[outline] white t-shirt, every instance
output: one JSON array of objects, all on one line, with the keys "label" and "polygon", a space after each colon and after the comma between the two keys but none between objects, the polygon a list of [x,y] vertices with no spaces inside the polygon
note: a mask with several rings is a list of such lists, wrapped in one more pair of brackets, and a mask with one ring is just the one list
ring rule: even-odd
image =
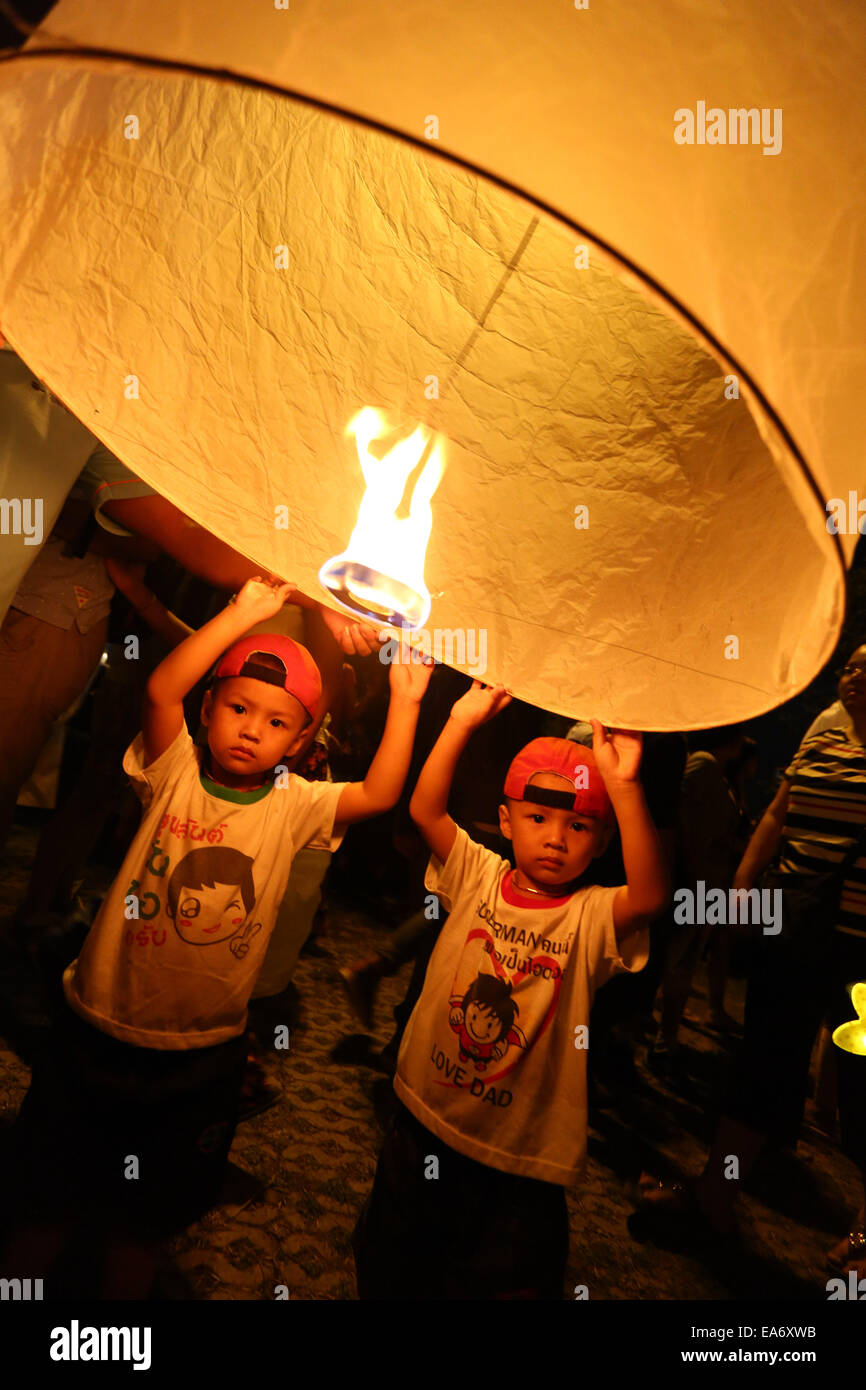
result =
[{"label": "white t-shirt", "polygon": [[830,729],[850,727],[852,721],[843,703],[838,698],[835,702],[819,713],[810,725],[803,737],[802,742]]},{"label": "white t-shirt", "polygon": [[[92,494],[92,505],[101,527],[125,535],[131,534],[102,514],[101,508],[108,500],[151,495],[155,491],[130,472],[73,414],[46,389],[8,343],[0,347],[0,497],[19,501],[21,512],[11,514],[10,534],[0,537],[0,623],[53,527],[76,480]],[[55,619],[27,605],[23,610],[52,623]],[[71,582],[88,591],[91,582],[73,577]],[[102,566],[109,601],[113,591]],[[79,622],[81,632],[88,629]]]},{"label": "white t-shirt", "polygon": [[246,1026],[247,1004],[258,975],[296,852],[311,843],[335,851],[341,840],[333,835],[335,813],[345,783],[310,782],[288,773],[256,791],[241,792],[216,784],[201,769],[202,754],[184,726],[170,747],[146,767],[142,737],[140,733],[125,754],[123,766],[143,804],[142,822],[120,871],[91,928],[78,959],[66,969],[63,983],[69,1005],[94,1026],[125,1042],[152,1048],[181,1050],[218,1044],[242,1032]]},{"label": "white t-shirt", "polygon": [[537,901],[513,888],[510,864],[459,830],[445,866],[432,855],[424,883],[450,911],[428,966],[422,995],[408,1023],[398,1058],[395,1092],[419,1121],[455,1150],[492,1168],[569,1186],[585,1165],[587,1114],[585,1034],[594,990],[616,972],[641,970],[648,958],[648,930],[635,931],[617,942],[613,922],[613,900],[618,889],[592,886],[538,908]]}]

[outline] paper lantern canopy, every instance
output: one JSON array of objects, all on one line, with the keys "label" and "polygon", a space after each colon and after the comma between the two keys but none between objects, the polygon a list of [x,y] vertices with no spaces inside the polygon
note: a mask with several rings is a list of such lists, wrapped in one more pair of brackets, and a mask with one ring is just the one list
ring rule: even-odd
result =
[{"label": "paper lantern canopy", "polygon": [[[402,553],[401,598],[413,622],[448,635],[451,663],[552,711],[646,729],[696,728],[754,716],[798,692],[830,656],[842,619],[846,564],[857,538],[828,531],[826,501],[859,487],[864,315],[862,236],[864,124],[852,121],[863,63],[864,15],[849,9],[832,21],[818,8],[731,0],[724,25],[713,6],[636,7],[621,0],[582,11],[553,0],[477,5],[363,0],[345,8],[313,0],[292,9],[134,0],[109,12],[94,0],[61,0],[23,51],[0,62],[0,324],[13,346],[83,422],[144,480],[240,552],[329,602],[318,576],[333,561],[327,593],[388,609],[374,582],[386,523],[344,564],[364,499],[361,438],[347,431],[366,411],[369,457],[414,437],[432,472],[411,466],[396,522],[415,511],[419,532],[393,531],[391,554]],[[712,104],[734,112],[724,142],[709,140]]]}]

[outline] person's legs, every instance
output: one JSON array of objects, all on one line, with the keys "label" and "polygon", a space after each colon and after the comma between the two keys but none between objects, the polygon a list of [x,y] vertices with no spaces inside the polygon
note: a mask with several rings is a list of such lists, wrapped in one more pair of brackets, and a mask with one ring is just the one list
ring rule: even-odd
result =
[{"label": "person's legs", "polygon": [[381,1056],[386,1063],[395,1066],[402,1038],[412,1013],[421,995],[430,959],[448,915],[443,910],[438,921],[427,923],[429,930],[420,938],[412,974],[404,998],[394,1007],[395,1030],[382,1052]]},{"label": "person's legs", "polygon": [[515,1176],[483,1165],[455,1151],[424,1127],[401,1104],[382,1150],[372,1191],[359,1218],[354,1237],[359,1299],[490,1300],[561,1299],[568,1248],[568,1223],[564,1189],[552,1184]]},{"label": "person's legs", "polygon": [[359,1300],[441,1300],[444,1296],[442,1264],[442,1207],[437,1179],[424,1176],[430,1171],[428,1157],[436,1140],[399,1104],[380,1153],[372,1189],[361,1210],[352,1238]]},{"label": "person's legs", "polygon": [[719,1121],[704,1169],[696,1185],[696,1191],[701,1207],[713,1226],[720,1231],[729,1230],[733,1222],[733,1210],[743,1182],[750,1172],[766,1143],[766,1134],[745,1125],[729,1116],[722,1116]]},{"label": "person's legs", "polygon": [[442,1218],[446,1226],[445,1288],[448,1299],[538,1300],[562,1300],[569,1243],[568,1215],[563,1187],[486,1167],[449,1150],[451,1166],[455,1169]]},{"label": "person's legs", "polygon": [[649,1061],[673,1053],[677,1046],[679,1029],[691,988],[693,975],[707,938],[708,928],[688,926],[681,926],[674,929],[669,938],[662,984],[662,999],[661,1020],[657,1037],[650,1051]]},{"label": "person's legs", "polygon": [[139,1155],[137,1182],[128,1182],[121,1166],[115,1164],[105,1187],[114,1179],[112,1209],[122,1213],[122,1219],[113,1226],[119,1245],[147,1243],[147,1239],[182,1229],[209,1210],[219,1197],[235,1131],[247,1050],[245,1034],[211,1047],[176,1052],[129,1048],[116,1077],[122,1090],[111,1116],[111,1140],[117,1153]]},{"label": "person's legs", "polygon": [[52,1291],[51,1272],[58,1259],[79,1234],[83,1202],[82,1179],[86,1181],[88,1164],[80,1151],[89,1138],[88,1116],[82,1103],[82,1080],[68,1036],[59,1019],[34,1057],[31,1081],[16,1119],[4,1143],[0,1165],[0,1190],[3,1194],[2,1222],[4,1231],[0,1261],[0,1272],[5,1277],[45,1277],[49,1298]]},{"label": "person's legs", "polygon": [[0,630],[0,853],[4,847],[13,818],[19,790],[29,776],[53,725],[79,696],[98,663],[107,630],[107,619],[83,636],[74,626],[67,631],[10,608]]},{"label": "person's legs", "polygon": [[131,1047],[88,1025],[66,1006],[56,1021],[51,1040],[35,1060],[31,1084],[10,1137],[0,1176],[7,1201],[14,1203],[3,1265],[29,1251],[51,1263],[71,1240],[78,1255],[96,1240],[103,1260],[100,1287],[105,1296],[132,1298],[144,1296],[148,1273],[152,1279],[154,1243],[182,1229],[216,1203],[223,1181],[235,1126],[246,1051],[244,1036],[210,1048],[169,1051]]},{"label": "person's legs", "polygon": [[812,1045],[827,1003],[826,960],[823,937],[817,934],[813,943],[794,947],[785,938],[759,938],[755,943],[747,990],[743,1046],[731,1078],[726,1112],[721,1119],[697,1190],[700,1202],[717,1228],[730,1226],[736,1197],[768,1138],[789,1143],[796,1134],[802,1117]]},{"label": "person's legs", "polygon": [[302,948],[311,932],[316,912],[321,900],[321,887],[331,861],[331,854],[328,850],[306,848],[299,851],[293,861],[288,884],[280,906],[259,976],[252,994],[253,999],[273,996],[282,993],[290,982]]},{"label": "person's legs", "polygon": [[662,981],[669,942],[672,932],[678,929],[673,926],[668,913],[650,923],[649,931],[650,946],[648,964],[635,977],[635,993],[637,1005],[642,1019],[649,1020],[652,1016],[655,999]]},{"label": "person's legs", "polygon": [[709,1002],[709,1023],[713,1027],[726,1032],[736,1027],[736,1020],[725,1010],[725,994],[732,950],[732,937],[730,929],[726,927],[715,927],[710,938],[707,970]]},{"label": "person's legs", "polygon": [[[412,978],[414,982],[419,960],[424,961],[421,976],[422,983],[429,957],[447,914],[440,906],[438,918],[431,920],[423,909],[409,916],[383,943],[374,956],[342,968],[339,973],[350,1004],[363,1026],[372,1028],[372,1010],[378,985],[382,978],[392,975],[407,961],[416,958],[416,968]],[[417,999],[416,995],[406,1016],[407,1021]]]},{"label": "person's legs", "polygon": [[68,907],[75,879],[81,872],[99,837],[105,823],[128,783],[121,765],[124,753],[141,726],[141,698],[147,672],[142,672],[138,680],[120,679],[109,664],[95,688],[90,733],[90,746],[84,766],[70,795],[49,821],[40,835],[26,896],[19,909],[22,918]]},{"label": "person's legs", "polygon": [[[148,1297],[153,1284],[161,1243],[179,1233],[216,1203],[222,1185],[234,1132],[246,1049],[243,1036],[211,1048],[168,1051],[135,1048],[109,1040],[103,1052],[100,1109],[95,1124],[100,1153],[100,1192],[94,1204],[88,1232],[98,1251],[98,1298],[136,1301]],[[135,1172],[128,1171],[134,1157]]]},{"label": "person's legs", "polygon": [[[812,1043],[827,1005],[826,938],[818,932],[813,940],[794,947],[784,937],[759,937],[754,943],[747,993],[742,1048],[729,1080],[727,1100],[702,1174],[692,1186],[693,1195],[709,1224],[721,1233],[731,1228],[737,1195],[769,1138],[789,1142],[801,1119]],[[643,1206],[683,1208],[684,1194],[643,1181]]]},{"label": "person's legs", "polygon": [[383,975],[392,975],[403,964],[415,957],[420,944],[431,927],[431,920],[422,909],[408,918],[383,942],[379,950],[379,954],[384,963]]},{"label": "person's legs", "polygon": [[812,1099],[807,1103],[806,1112],[812,1124],[828,1137],[833,1137],[838,1101],[836,1049],[832,1042],[832,1031],[825,1019],[821,1026],[815,1047],[812,1068],[814,1079]]}]

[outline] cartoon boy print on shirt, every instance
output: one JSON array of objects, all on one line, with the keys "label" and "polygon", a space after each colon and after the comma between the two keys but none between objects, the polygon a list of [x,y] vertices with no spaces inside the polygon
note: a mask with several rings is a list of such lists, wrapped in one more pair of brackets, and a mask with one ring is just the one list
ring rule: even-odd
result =
[{"label": "cartoon boy print on shirt", "polygon": [[[475,1073],[485,1073],[485,1083],[493,1083],[512,1072],[554,1021],[562,983],[562,963],[567,957],[569,940],[550,940],[540,932],[508,920],[499,921],[485,903],[478,904],[477,915],[486,925],[471,928],[467,933],[448,998],[448,1025],[455,1036],[460,1057],[455,1066],[472,1062]],[[459,1081],[441,1080],[440,1085],[456,1085]]]},{"label": "cartoon boy print on shirt", "polygon": [[228,846],[218,845],[193,849],[177,863],[168,882],[166,910],[182,940],[192,945],[202,946],[227,941],[231,952],[239,959],[247,954],[251,940],[261,929],[261,923],[243,924],[255,905],[255,890],[252,872],[254,859]]},{"label": "cartoon boy print on shirt", "polygon": [[520,1008],[513,1002],[511,984],[492,975],[479,973],[463,996],[452,997],[450,1004],[449,1024],[458,1037],[460,1061],[466,1063],[471,1057],[476,1071],[484,1072],[490,1061],[497,1061],[504,1056],[511,1044],[525,1049],[526,1040],[520,1028],[513,1023]]}]

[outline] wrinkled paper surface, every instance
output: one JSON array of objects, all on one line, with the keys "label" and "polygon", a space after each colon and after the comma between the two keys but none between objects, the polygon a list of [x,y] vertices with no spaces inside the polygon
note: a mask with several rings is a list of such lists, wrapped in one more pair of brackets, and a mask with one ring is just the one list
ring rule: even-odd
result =
[{"label": "wrinkled paper surface", "polygon": [[[111,60],[29,57],[0,67],[0,213],[0,323],[18,352],[100,439],[159,492],[247,556],[324,600],[316,576],[323,562],[347,546],[364,486],[348,422],[366,404],[382,409],[393,426],[425,424],[444,436],[446,471],[436,495],[424,577],[434,599],[427,629],[453,633],[451,663],[552,711],[645,729],[693,728],[754,716],[802,689],[830,655],[841,618],[844,574],[819,491],[749,382],[763,390],[792,432],[828,497],[859,483],[863,469],[838,420],[853,361],[838,355],[860,306],[843,315],[839,290],[820,292],[824,267],[786,265],[796,283],[768,277],[767,225],[729,227],[732,161],[751,161],[767,205],[785,206],[798,156],[795,130],[777,158],[755,149],[686,150],[672,144],[672,111],[694,95],[670,82],[656,110],[646,105],[660,74],[629,73],[633,123],[626,139],[618,104],[606,140],[587,153],[587,105],[571,90],[575,118],[563,124],[549,45],[559,19],[541,44],[523,32],[526,54],[482,26],[487,51],[511,53],[512,79],[499,72],[502,105],[467,116],[458,81],[463,49],[449,78],[432,49],[410,129],[403,48],[414,7],[354,6],[356,30],[322,4],[295,18],[290,43],[275,28],[286,14],[223,20],[221,3],[178,26],[171,6],[130,4],[116,17],[71,0],[52,12],[50,30],[133,50],[236,67],[344,104],[370,116],[377,96],[362,79],[372,11],[381,11],[381,45],[394,44],[379,115],[415,136],[413,144],[289,96],[224,79]],[[422,141],[426,112],[439,112],[443,144],[518,182],[541,197],[568,146],[589,180],[578,190],[571,173],[551,203],[650,270],[662,220],[673,228],[659,281],[720,340],[714,347],[658,291],[572,227]],[[577,64],[594,99],[623,100],[626,46],[611,52],[611,14],[588,47],[561,48],[562,79]],[[495,128],[514,108],[510,82],[521,82],[526,120],[510,126],[510,152]],[[754,98],[732,90],[736,102],[771,100],[772,82],[755,64]],[[323,68],[321,46],[343,42],[344,64]],[[740,361],[739,400],[725,398],[726,378],[736,370]],[[663,181],[677,156],[692,173]],[[123,138],[129,115],[138,117],[139,138]],[[278,507],[289,507],[289,530],[274,526]],[[659,157],[648,197],[647,151]],[[127,400],[124,386],[134,374],[140,398]]]}]

